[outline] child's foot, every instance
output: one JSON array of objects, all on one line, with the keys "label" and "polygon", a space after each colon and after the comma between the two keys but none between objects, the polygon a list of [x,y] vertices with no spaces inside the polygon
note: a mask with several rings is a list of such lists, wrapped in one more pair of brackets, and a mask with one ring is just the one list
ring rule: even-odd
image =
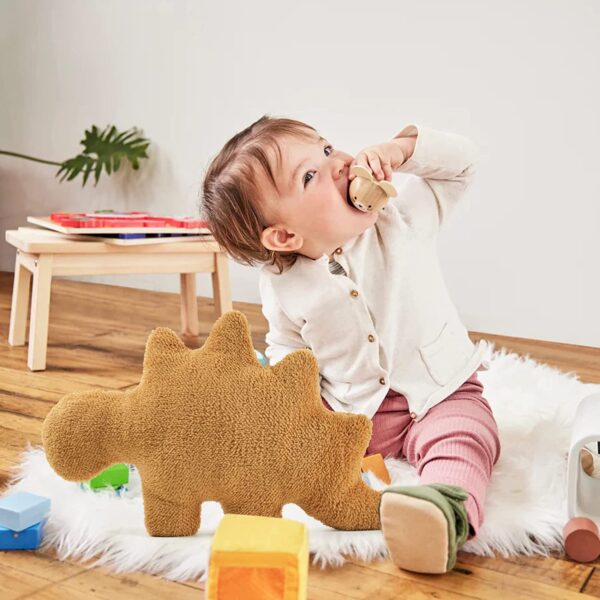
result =
[{"label": "child's foot", "polygon": [[466,491],[460,486],[441,484],[430,484],[402,487],[396,486],[385,489],[382,495],[380,513],[383,534],[393,562],[402,569],[422,573],[445,573],[455,566],[457,548],[464,544],[469,534],[469,525],[464,502],[468,496]]}]

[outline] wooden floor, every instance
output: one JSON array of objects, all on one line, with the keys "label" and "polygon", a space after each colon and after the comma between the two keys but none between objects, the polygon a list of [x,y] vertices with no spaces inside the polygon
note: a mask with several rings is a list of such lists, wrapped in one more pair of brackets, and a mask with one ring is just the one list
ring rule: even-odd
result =
[{"label": "wooden floor", "polygon": [[[100,386],[118,390],[139,382],[145,341],[150,331],[159,324],[179,331],[179,295],[55,279],[52,290],[47,371],[30,373],[26,366],[26,347],[8,347],[7,340],[13,274],[0,272],[0,492],[4,487],[27,442],[39,444],[42,420],[55,402],[68,392]],[[370,564],[352,561],[341,568],[324,570],[311,566],[308,597],[313,600],[427,598],[498,598],[502,599],[600,597],[600,576],[596,568],[600,563],[576,564],[562,558],[481,558],[461,553],[456,570],[443,576],[417,576],[399,570],[386,561]],[[0,599],[25,598],[146,598],[161,597],[198,599],[204,597],[203,586],[195,582],[177,583],[140,573],[120,575],[73,561],[59,562],[52,555],[30,552],[0,552]],[[566,370],[577,372],[583,381],[600,382],[600,349],[472,333],[473,339],[484,337],[506,347]],[[263,351],[266,323],[257,304],[233,303],[249,317],[256,349]],[[191,348],[202,344],[214,320],[212,300],[200,298],[201,337],[186,341]]]}]

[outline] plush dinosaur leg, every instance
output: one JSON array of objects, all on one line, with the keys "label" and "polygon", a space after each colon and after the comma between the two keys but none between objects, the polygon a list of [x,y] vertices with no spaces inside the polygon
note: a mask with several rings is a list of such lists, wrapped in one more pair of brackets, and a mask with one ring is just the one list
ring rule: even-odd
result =
[{"label": "plush dinosaur leg", "polygon": [[143,495],[146,529],[151,536],[164,537],[190,536],[196,533],[200,525],[200,500],[184,503],[174,491],[173,496],[169,497],[144,489]]},{"label": "plush dinosaur leg", "polygon": [[310,500],[301,503],[302,508],[310,515],[331,527],[342,530],[363,530],[380,529],[379,505],[382,495],[365,484],[362,480],[358,480],[356,484],[349,489],[343,489],[332,487],[312,496]]}]

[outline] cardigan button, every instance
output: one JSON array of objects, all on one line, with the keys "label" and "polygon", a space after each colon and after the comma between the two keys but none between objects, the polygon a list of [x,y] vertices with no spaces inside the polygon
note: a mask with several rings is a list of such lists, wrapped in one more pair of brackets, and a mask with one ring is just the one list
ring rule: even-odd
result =
[{"label": "cardigan button", "polygon": [[359,293],[357,290],[353,289],[354,290],[351,290],[350,294],[352,295],[350,296],[356,297],[360,294]]},{"label": "cardigan button", "polygon": [[385,385],[385,377],[384,379],[383,377],[379,379],[380,384]]},{"label": "cardigan button", "polygon": [[343,251],[341,247],[339,247],[335,249],[334,253],[339,255],[339,253],[340,255]]},{"label": "cardigan button", "polygon": [[414,420],[416,417],[417,416],[415,412],[411,412],[410,415],[410,417]]},{"label": "cardigan button", "polygon": [[371,334],[369,334],[368,338],[369,342],[373,342],[375,341],[375,337]]}]

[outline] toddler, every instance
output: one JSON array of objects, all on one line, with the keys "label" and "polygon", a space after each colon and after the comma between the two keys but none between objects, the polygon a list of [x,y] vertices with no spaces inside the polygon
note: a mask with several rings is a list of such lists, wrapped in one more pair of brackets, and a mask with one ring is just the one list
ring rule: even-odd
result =
[{"label": "toddler", "polygon": [[[419,485],[393,488],[384,494],[381,506],[382,527],[394,562],[403,569],[421,572],[443,572],[453,566],[457,547],[477,535],[483,521],[483,505],[492,469],[499,457],[500,447],[496,423],[476,371],[486,368],[486,342],[472,343],[445,286],[437,257],[436,237],[456,205],[462,200],[474,174],[478,149],[468,138],[417,124],[408,125],[389,141],[363,149],[355,158],[336,148],[309,125],[296,120],[265,115],[229,140],[210,164],[203,183],[202,212],[219,244],[239,263],[260,266],[261,308],[268,322],[266,355],[272,365],[294,350],[310,347],[318,361],[323,404],[331,410],[365,414],[373,421],[372,437],[366,453],[406,459],[419,472]],[[368,168],[378,180],[393,180],[399,195],[377,212],[361,212],[347,199],[353,163]],[[393,520],[402,535],[388,538],[385,526]],[[397,181],[393,173],[407,174]]]}]

